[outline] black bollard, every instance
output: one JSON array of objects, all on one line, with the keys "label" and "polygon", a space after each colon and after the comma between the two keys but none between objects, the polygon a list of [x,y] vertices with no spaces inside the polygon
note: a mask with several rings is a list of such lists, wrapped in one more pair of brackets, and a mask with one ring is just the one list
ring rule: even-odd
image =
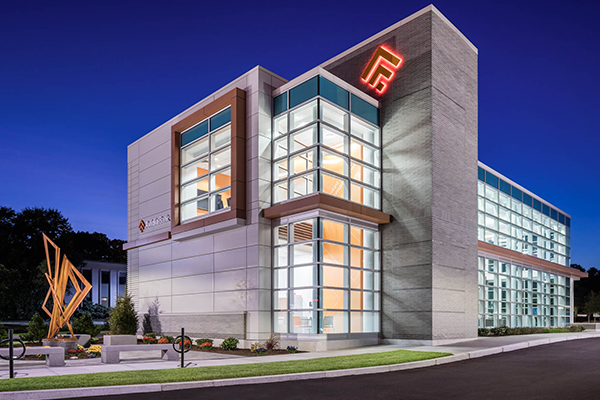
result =
[{"label": "black bollard", "polygon": [[185,337],[184,333],[184,329],[182,326],[181,331],[181,339],[180,343],[181,353],[181,368],[184,368],[184,353],[185,355],[184,347]]},{"label": "black bollard", "polygon": [[9,377],[10,379],[14,378],[14,371],[13,342],[13,329],[9,329]]}]

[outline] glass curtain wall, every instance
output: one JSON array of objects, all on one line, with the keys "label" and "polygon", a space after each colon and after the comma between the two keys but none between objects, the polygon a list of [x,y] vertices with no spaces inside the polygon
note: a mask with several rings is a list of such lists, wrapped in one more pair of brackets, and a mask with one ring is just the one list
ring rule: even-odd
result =
[{"label": "glass curtain wall", "polygon": [[226,108],[181,133],[181,157],[180,186],[181,218],[182,222],[207,215],[230,207],[231,197],[231,108]]},{"label": "glass curtain wall", "polygon": [[479,320],[478,324],[480,328],[488,328],[500,326],[517,327],[564,327],[570,325],[571,297],[571,279],[564,276],[484,257],[479,257],[479,287]]},{"label": "glass curtain wall", "polygon": [[276,97],[274,101],[275,114],[273,132],[273,202],[278,203],[317,192],[321,192],[368,206],[377,209],[381,209],[381,158],[380,141],[381,134],[378,124],[378,112],[377,108],[322,77],[317,76]]},{"label": "glass curtain wall", "polygon": [[380,288],[380,276],[379,235],[378,231],[323,218],[313,218],[274,227],[274,331],[278,333],[288,333],[323,334],[379,332]]},{"label": "glass curtain wall", "polygon": [[482,241],[565,266],[570,266],[570,218],[483,169],[479,167],[478,196],[478,239]]}]

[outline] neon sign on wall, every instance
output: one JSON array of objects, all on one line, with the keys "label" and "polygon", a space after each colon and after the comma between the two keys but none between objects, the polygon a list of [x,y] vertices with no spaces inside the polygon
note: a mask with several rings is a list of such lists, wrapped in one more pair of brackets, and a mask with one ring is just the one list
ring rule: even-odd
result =
[{"label": "neon sign on wall", "polygon": [[381,45],[376,51],[370,60],[361,77],[361,79],[380,94],[386,90],[387,84],[393,77],[397,69],[399,69],[403,60],[399,56]]}]

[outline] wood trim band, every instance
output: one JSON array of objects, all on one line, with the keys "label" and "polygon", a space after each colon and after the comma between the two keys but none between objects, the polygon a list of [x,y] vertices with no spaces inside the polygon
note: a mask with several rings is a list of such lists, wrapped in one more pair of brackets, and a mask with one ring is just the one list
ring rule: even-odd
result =
[{"label": "wood trim band", "polygon": [[391,215],[385,213],[371,208],[329,195],[321,193],[314,194],[271,207],[263,210],[263,217],[269,219],[274,219],[316,209],[321,209],[372,222],[380,224],[386,224],[391,222]]},{"label": "wood trim band", "polygon": [[[246,219],[246,92],[240,88],[235,88],[172,126],[171,132],[171,229],[173,234],[188,231],[227,220],[237,218]],[[181,224],[180,197],[180,162],[181,132],[198,123],[227,106],[231,106],[231,204],[229,210],[186,223]]]},{"label": "wood trim band", "polygon": [[131,242],[123,243],[123,250],[130,250],[139,247],[170,239],[171,239],[171,232],[170,231],[166,232],[160,233],[140,239]]},{"label": "wood trim band", "polygon": [[580,278],[584,278],[588,277],[588,274],[573,268],[563,266],[528,255],[523,254],[515,251],[480,241],[478,241],[478,250],[481,251],[520,262],[526,263],[535,266],[554,271],[563,274],[576,276]]}]

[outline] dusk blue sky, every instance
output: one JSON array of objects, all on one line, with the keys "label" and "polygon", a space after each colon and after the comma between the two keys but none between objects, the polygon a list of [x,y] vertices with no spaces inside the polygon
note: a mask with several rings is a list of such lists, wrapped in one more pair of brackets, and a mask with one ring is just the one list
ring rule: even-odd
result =
[{"label": "dusk blue sky", "polygon": [[[26,207],[58,208],[77,230],[105,232],[109,237],[126,239],[127,207],[127,145],[258,64],[289,80],[428,5],[428,1],[353,1],[204,2],[30,1],[3,3],[0,18],[0,205],[20,210]],[[600,1],[458,1],[443,0],[433,3],[479,50],[479,159],[572,216],[572,261],[587,267],[600,267],[600,138],[599,131]]]}]

